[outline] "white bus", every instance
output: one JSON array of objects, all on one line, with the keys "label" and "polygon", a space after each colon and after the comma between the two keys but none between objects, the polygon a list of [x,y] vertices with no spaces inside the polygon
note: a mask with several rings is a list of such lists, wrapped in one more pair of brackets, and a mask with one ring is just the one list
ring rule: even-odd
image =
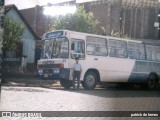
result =
[{"label": "white bus", "polygon": [[75,62],[75,58],[78,57],[80,58],[80,63],[82,66],[81,82],[83,87],[86,89],[94,89],[98,83],[102,82],[119,83],[138,83],[146,85],[151,89],[155,89],[159,84],[160,80],[159,81],[160,75],[160,46],[146,43],[140,41],[111,37],[84,33],[71,31],[67,30],[57,30],[44,34],[43,39],[43,43],[42,58],[38,61],[37,68],[37,72],[39,77],[51,79],[60,80],[61,85],[66,88],[72,87],[72,79],[73,66]]}]

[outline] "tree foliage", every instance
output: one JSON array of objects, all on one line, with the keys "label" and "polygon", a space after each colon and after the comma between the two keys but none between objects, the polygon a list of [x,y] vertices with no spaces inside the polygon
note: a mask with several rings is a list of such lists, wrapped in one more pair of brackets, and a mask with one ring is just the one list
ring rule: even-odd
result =
[{"label": "tree foliage", "polygon": [[5,18],[4,23],[4,29],[3,44],[3,50],[8,51],[17,51],[17,48],[22,38],[24,29],[25,28],[24,25],[21,24],[14,20],[10,18]]},{"label": "tree foliage", "polygon": [[96,28],[98,27],[96,27],[98,23],[98,21],[94,19],[93,14],[92,12],[88,12],[88,13],[85,11],[84,6],[79,6],[74,14],[68,14],[65,16],[58,16],[51,21],[50,28],[50,32],[51,30],[64,29],[71,30],[81,32],[92,33],[96,33]]}]

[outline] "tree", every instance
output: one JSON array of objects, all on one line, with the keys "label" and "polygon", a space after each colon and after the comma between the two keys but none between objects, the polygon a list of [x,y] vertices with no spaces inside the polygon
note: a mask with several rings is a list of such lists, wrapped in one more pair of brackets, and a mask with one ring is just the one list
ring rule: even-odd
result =
[{"label": "tree", "polygon": [[24,27],[25,29],[24,25],[21,24],[14,20],[10,18],[5,18],[4,21],[4,29],[3,44],[3,52],[5,53],[7,51],[18,51],[18,48],[19,44],[21,41],[23,35]]},{"label": "tree", "polygon": [[88,12],[88,13],[85,11],[84,6],[79,6],[76,11],[75,14],[68,14],[65,16],[58,16],[52,20],[51,21],[50,28],[50,32],[51,30],[64,29],[71,30],[81,32],[92,33],[96,33],[96,32],[98,21],[94,19],[93,14],[92,12]]}]

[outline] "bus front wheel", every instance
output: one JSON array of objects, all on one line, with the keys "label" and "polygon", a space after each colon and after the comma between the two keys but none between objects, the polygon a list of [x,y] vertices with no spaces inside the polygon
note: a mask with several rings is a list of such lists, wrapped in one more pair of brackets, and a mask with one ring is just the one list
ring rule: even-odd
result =
[{"label": "bus front wheel", "polygon": [[151,90],[153,90],[157,88],[157,83],[158,85],[157,80],[157,79],[156,75],[152,74],[150,74],[148,78],[148,88]]},{"label": "bus front wheel", "polygon": [[83,85],[85,89],[94,89],[96,87],[98,79],[97,81],[97,77],[95,73],[91,71],[90,71],[88,72],[87,72],[84,78]]},{"label": "bus front wheel", "polygon": [[69,88],[72,87],[72,81],[68,80],[65,80],[64,79],[60,80],[60,82],[61,86],[67,89],[71,89]]}]

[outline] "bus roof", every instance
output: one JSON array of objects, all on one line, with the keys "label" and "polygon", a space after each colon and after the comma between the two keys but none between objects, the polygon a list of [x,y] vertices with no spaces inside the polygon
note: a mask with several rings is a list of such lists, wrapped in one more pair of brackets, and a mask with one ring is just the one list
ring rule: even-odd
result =
[{"label": "bus roof", "polygon": [[142,43],[146,44],[159,45],[160,45],[160,40],[156,40],[146,39],[141,39]]},{"label": "bus roof", "polygon": [[[71,32],[77,34],[75,33],[87,36],[91,36],[104,38],[108,39],[112,39],[126,41],[135,42],[142,43],[142,41],[135,40],[123,38],[114,37],[108,36],[99,35],[95,34],[87,33],[79,32],[67,30],[62,30],[70,33]],[[57,31],[59,31],[58,29]]]},{"label": "bus roof", "polygon": [[160,40],[156,40],[146,39],[133,39],[121,38],[109,36],[98,35],[96,34],[86,33],[74,31],[68,30],[55,30],[50,32],[61,31],[62,31],[70,33],[80,34],[86,36],[101,37],[101,38],[110,39],[120,40],[130,42],[134,42],[148,44],[156,45],[160,45]]}]

